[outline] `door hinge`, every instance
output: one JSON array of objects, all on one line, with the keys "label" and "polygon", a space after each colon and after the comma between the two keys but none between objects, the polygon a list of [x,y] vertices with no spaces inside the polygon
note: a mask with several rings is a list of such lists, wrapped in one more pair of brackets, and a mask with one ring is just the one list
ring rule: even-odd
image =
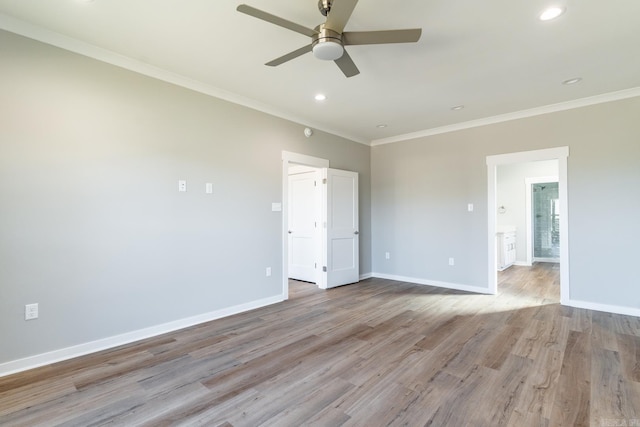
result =
[{"label": "door hinge", "polygon": [[314,269],[317,268],[317,263],[314,263]]},{"label": "door hinge", "polygon": [[317,186],[317,181],[314,180],[314,187]]},{"label": "door hinge", "polygon": [[327,184],[327,179],[325,178],[324,177],[322,183],[325,184]]},{"label": "door hinge", "polygon": [[325,266],[323,266],[323,272],[327,272],[327,267]]}]

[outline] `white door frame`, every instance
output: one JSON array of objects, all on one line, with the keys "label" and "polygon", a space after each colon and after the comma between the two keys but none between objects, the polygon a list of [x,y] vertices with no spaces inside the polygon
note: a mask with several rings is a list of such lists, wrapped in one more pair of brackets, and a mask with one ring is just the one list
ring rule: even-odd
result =
[{"label": "white door frame", "polygon": [[289,168],[290,164],[297,164],[321,168],[329,168],[329,160],[301,154],[286,151],[282,151],[282,234],[282,295],[283,299],[287,300],[289,296],[288,275],[288,207],[288,182]]},{"label": "white door frame", "polygon": [[569,272],[568,205],[567,160],[570,151],[567,146],[554,148],[489,156],[486,159],[488,171],[488,233],[487,237],[488,247],[488,286],[490,293],[497,294],[496,242],[497,204],[497,166],[506,164],[523,163],[548,160],[558,160],[558,179],[560,206],[560,279],[561,296],[560,303],[568,306],[570,299]]},{"label": "white door frame", "polygon": [[534,260],[533,251],[534,247],[533,234],[533,222],[532,217],[533,203],[532,199],[533,195],[532,188],[532,184],[549,183],[554,182],[558,184],[559,180],[558,176],[548,176],[544,177],[539,177],[525,178],[525,195],[526,235],[526,261],[528,265],[533,265]]}]

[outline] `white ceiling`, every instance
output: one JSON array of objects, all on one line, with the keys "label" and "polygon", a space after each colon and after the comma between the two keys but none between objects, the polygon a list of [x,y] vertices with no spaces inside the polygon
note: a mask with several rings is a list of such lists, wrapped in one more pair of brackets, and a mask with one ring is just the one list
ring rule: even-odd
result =
[{"label": "white ceiling", "polygon": [[[308,54],[275,68],[262,64],[309,43],[307,37],[235,11],[241,2],[312,28],[324,21],[317,8],[317,0],[186,0],[95,0],[86,4],[78,0],[0,0],[0,27],[249,106],[314,127],[366,143],[387,142],[434,130],[506,117],[547,106],[619,91],[636,95],[640,86],[640,0],[488,0],[408,0],[393,2],[386,0],[360,0],[344,31],[423,28],[422,39],[414,44],[351,46],[346,48],[362,74],[346,79],[334,63],[321,61]],[[566,13],[554,21],[541,22],[537,15],[551,3],[566,6]],[[584,79],[576,85],[562,85],[563,81],[576,77]],[[313,99],[318,91],[328,96],[322,104]],[[450,110],[455,105],[465,105],[461,111]]]}]

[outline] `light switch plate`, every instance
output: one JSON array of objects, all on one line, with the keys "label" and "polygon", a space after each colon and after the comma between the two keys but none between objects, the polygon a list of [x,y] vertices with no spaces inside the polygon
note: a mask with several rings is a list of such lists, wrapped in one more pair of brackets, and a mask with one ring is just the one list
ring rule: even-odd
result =
[{"label": "light switch plate", "polygon": [[272,211],[277,212],[282,211],[282,205],[283,204],[274,202],[273,204],[272,202]]},{"label": "light switch plate", "polygon": [[39,307],[38,303],[33,303],[35,304],[29,304],[25,305],[25,320],[30,320],[37,319],[39,315]]}]

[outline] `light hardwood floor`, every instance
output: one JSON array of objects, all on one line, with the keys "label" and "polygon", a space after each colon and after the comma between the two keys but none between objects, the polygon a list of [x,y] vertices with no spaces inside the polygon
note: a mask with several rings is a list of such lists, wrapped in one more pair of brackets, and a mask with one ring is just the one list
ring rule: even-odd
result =
[{"label": "light hardwood floor", "polygon": [[540,263],[533,268],[513,267],[500,274],[498,296],[477,295],[380,279],[372,279],[324,292],[313,285],[291,281],[291,300],[133,344],[0,379],[0,426],[104,425],[147,426],[187,425],[234,426],[340,426],[430,425],[435,426],[585,426],[640,425],[640,318],[559,306],[558,266]]}]

